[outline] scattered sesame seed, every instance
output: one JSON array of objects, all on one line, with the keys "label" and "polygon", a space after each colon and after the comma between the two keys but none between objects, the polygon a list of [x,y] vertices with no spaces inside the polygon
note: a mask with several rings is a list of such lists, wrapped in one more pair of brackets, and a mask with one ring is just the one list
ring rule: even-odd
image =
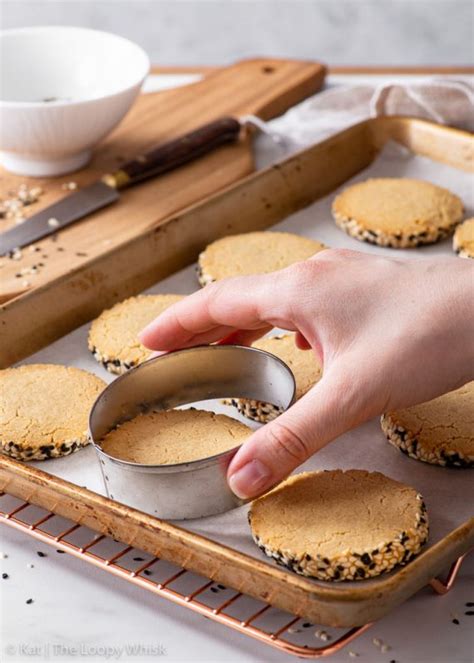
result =
[{"label": "scattered sesame seed", "polygon": [[218,587],[212,587],[211,586],[210,591],[214,593],[218,593],[220,591],[216,588]]},{"label": "scattered sesame seed", "polygon": [[0,559],[5,559],[9,556],[8,555],[2,552],[0,552]]},{"label": "scattered sesame seed", "polygon": [[47,224],[51,227],[58,227],[60,224],[59,220],[55,218],[51,217],[53,218],[48,219]]},{"label": "scattered sesame seed", "polygon": [[28,604],[29,605],[33,603],[33,599],[32,598],[28,598],[30,599],[26,600],[26,604]]},{"label": "scattered sesame seed", "polygon": [[292,626],[288,628],[288,633],[293,634],[295,634],[301,632],[301,630],[295,625]]},{"label": "scattered sesame seed", "polygon": [[331,637],[327,632],[323,631],[320,636],[320,639],[323,641],[327,642],[327,641],[331,640]]},{"label": "scattered sesame seed", "polygon": [[382,643],[382,641],[381,640],[377,638],[373,638],[372,640],[372,644],[376,647],[381,647]]},{"label": "scattered sesame seed", "polygon": [[306,622],[302,624],[302,627],[305,628],[309,628],[313,625],[310,623]]},{"label": "scattered sesame seed", "polygon": [[474,614],[474,610],[468,610],[467,612],[466,610],[464,614],[468,616],[473,616]]},{"label": "scattered sesame seed", "polygon": [[349,657],[354,658],[358,657],[359,655],[358,653],[353,651],[349,651],[348,653]]},{"label": "scattered sesame seed", "polygon": [[459,625],[460,623],[459,619],[455,618],[453,620],[452,618],[452,623],[456,625]]},{"label": "scattered sesame seed", "polygon": [[78,187],[77,183],[73,181],[69,182],[66,182],[62,184],[62,189],[65,190],[76,190]]},{"label": "scattered sesame seed", "polygon": [[390,646],[386,644],[382,644],[381,648],[381,653],[385,653],[389,651],[390,650]]},{"label": "scattered sesame seed", "polygon": [[28,563],[26,566],[28,566],[26,567],[30,569],[34,568],[34,565],[32,563]]},{"label": "scattered sesame seed", "polygon": [[60,554],[64,554],[65,552],[64,550],[58,549],[55,551]]},{"label": "scattered sesame seed", "polygon": [[27,280],[24,280],[22,283],[22,287],[27,288],[31,286],[31,282]]},{"label": "scattered sesame seed", "polygon": [[474,607],[474,602],[466,602],[465,605],[467,607]]},{"label": "scattered sesame seed", "polygon": [[8,579],[9,577],[10,576],[6,573],[2,573],[2,579]]},{"label": "scattered sesame seed", "polygon": [[76,252],[75,256],[76,255],[78,257],[87,257],[88,255],[87,253],[83,252]]},{"label": "scattered sesame seed", "polygon": [[146,560],[145,559],[141,557],[135,557],[134,556],[133,561],[141,562]]},{"label": "scattered sesame seed", "polygon": [[227,589],[226,588],[225,586],[221,584],[217,584],[218,589],[223,590]]},{"label": "scattered sesame seed", "polygon": [[37,555],[40,557],[45,557],[47,556],[46,553],[45,553],[41,551],[37,551]]},{"label": "scattered sesame seed", "polygon": [[148,570],[150,569],[146,569],[143,571],[144,575],[149,576],[153,575],[152,574],[152,571]]}]

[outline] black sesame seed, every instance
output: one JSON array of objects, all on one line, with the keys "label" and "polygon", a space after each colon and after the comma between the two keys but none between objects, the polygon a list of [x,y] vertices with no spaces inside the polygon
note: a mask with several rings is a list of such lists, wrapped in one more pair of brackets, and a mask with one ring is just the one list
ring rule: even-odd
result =
[{"label": "black sesame seed", "polygon": [[31,598],[27,600],[26,599],[26,604],[28,604],[29,605],[33,603],[33,599]]},{"label": "black sesame seed", "polygon": [[56,552],[60,554],[64,554],[66,552],[63,550],[57,549]]},{"label": "black sesame seed", "polygon": [[47,556],[46,553],[45,553],[41,551],[37,551],[37,555],[40,557],[45,557]]},{"label": "black sesame seed", "polygon": [[368,565],[373,561],[368,553],[364,553],[361,557],[361,562],[362,560],[363,564]]},{"label": "black sesame seed", "polygon": [[140,562],[145,561],[144,558],[138,557],[134,557],[133,560],[134,561]]},{"label": "black sesame seed", "polygon": [[7,573],[2,573],[2,579],[8,579],[9,577]]},{"label": "black sesame seed", "polygon": [[307,622],[306,622],[302,624],[303,629],[304,628],[308,628],[312,627],[312,624]]},{"label": "black sesame seed", "polygon": [[150,569],[146,569],[143,571],[144,575],[149,576],[153,575],[152,574],[152,571],[148,570]]},{"label": "black sesame seed", "polygon": [[219,589],[218,591],[217,587],[212,587],[211,586],[210,591],[214,593],[218,593]]},{"label": "black sesame seed", "polygon": [[220,590],[224,590],[227,588],[224,585],[220,584],[218,584],[217,586]]},{"label": "black sesame seed", "polygon": [[365,577],[365,571],[364,569],[359,567],[359,568],[356,569],[356,576],[363,578]]},{"label": "black sesame seed", "polygon": [[452,619],[452,623],[456,625],[459,625],[460,623],[460,622],[457,618],[453,618],[455,619]]},{"label": "black sesame seed", "polygon": [[466,602],[465,605],[467,607],[474,607],[474,602]]},{"label": "black sesame seed", "polygon": [[474,610],[467,610],[469,611],[465,611],[465,615],[470,616],[474,616]]}]

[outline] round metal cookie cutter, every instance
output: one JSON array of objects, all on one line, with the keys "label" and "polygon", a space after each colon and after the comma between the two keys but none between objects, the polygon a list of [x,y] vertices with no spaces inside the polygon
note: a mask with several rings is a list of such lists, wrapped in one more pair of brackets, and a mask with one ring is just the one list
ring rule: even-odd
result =
[{"label": "round metal cookie cutter", "polygon": [[180,350],[151,359],[115,379],[98,397],[92,408],[89,421],[89,435],[98,455],[108,497],[158,517],[173,520],[197,518],[224,512],[242,504],[229,488],[226,478],[227,468],[238,447],[204,459],[170,465],[148,465],[119,460],[102,451],[100,440],[114,427],[142,412],[169,409],[182,405],[210,399],[235,398],[246,398],[270,403],[284,410],[293,403],[295,395],[295,379],[288,366],[278,358],[264,351],[244,346],[214,345]]}]

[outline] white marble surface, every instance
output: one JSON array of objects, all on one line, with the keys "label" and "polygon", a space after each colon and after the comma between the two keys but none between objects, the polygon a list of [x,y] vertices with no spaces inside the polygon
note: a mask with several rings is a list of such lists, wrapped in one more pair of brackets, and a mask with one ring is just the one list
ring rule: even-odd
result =
[{"label": "white marble surface", "polygon": [[214,64],[263,54],[285,57],[319,59],[335,65],[466,65],[472,63],[473,53],[471,44],[473,24],[472,3],[467,0],[133,0],[3,0],[0,21],[3,27],[22,27],[27,25],[72,24],[112,31],[130,38],[142,45],[156,64]]},{"label": "white marble surface", "polygon": [[[111,660],[156,660],[159,650],[171,661],[282,661],[289,657],[140,590],[119,579],[99,571],[68,555],[60,555],[20,533],[3,526],[0,530],[0,551],[8,556],[0,560],[0,572],[10,576],[0,581],[0,660],[7,662],[35,660],[69,661],[79,657],[98,661]],[[472,661],[474,616],[465,615],[467,602],[474,602],[474,555],[465,562],[455,588],[446,597],[437,597],[427,588],[376,625],[359,640],[330,659],[337,663],[349,660],[348,650],[359,654],[358,660],[376,663],[395,660],[399,663],[467,663]],[[81,342],[71,344],[70,363],[96,369],[103,375],[101,368],[90,359],[85,363],[83,332],[79,329],[73,336]],[[188,292],[189,276],[170,278],[165,288]],[[42,361],[61,361],[57,345],[40,353]],[[392,648],[383,654],[372,643],[372,638],[380,638]],[[304,232],[304,212],[294,216],[294,230]],[[314,628],[309,628],[309,642],[320,644],[312,635]],[[36,550],[44,550],[49,556],[39,559]],[[317,232],[331,232],[323,224]],[[341,240],[355,242],[341,233]],[[330,238],[321,235],[321,239],[331,244]],[[30,598],[35,600],[30,606],[25,603]],[[457,618],[461,624],[453,624],[452,618]],[[140,652],[133,653],[135,644]]]},{"label": "white marble surface", "polygon": [[[23,663],[29,661],[50,661],[54,663],[70,663],[75,660],[102,662],[108,660],[145,662],[160,660],[182,662],[234,662],[245,663],[290,661],[291,657],[146,592],[68,555],[59,555],[49,548],[20,533],[2,527],[0,531],[0,548],[9,558],[0,560],[0,572],[8,572],[8,580],[0,580],[1,593],[0,610],[0,659],[5,663]],[[428,587],[375,625],[346,649],[328,659],[333,663],[344,663],[354,660],[363,663],[388,663],[394,659],[398,663],[472,663],[474,616],[465,616],[465,603],[474,601],[474,554],[464,564],[455,588],[445,596],[437,596]],[[390,646],[390,651],[383,654],[371,641],[377,637]],[[164,648],[166,656],[146,655],[147,648]],[[129,649],[135,645],[143,647],[141,655],[132,656]],[[37,549],[47,552],[47,557],[39,558],[36,554]],[[311,635],[307,641],[313,644],[322,644]],[[349,658],[348,651],[358,652],[359,658]],[[74,646],[83,650],[80,655],[73,653]],[[24,604],[29,597],[34,599],[33,605]],[[460,622],[459,626],[451,622],[456,616]],[[34,569],[27,568],[28,563],[34,563]]]}]

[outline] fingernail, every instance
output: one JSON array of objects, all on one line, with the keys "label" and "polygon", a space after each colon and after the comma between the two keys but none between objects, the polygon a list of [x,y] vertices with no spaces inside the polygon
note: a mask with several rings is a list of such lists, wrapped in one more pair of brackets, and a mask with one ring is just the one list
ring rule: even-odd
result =
[{"label": "fingernail", "polygon": [[245,499],[254,496],[263,490],[266,486],[270,484],[271,472],[267,466],[259,460],[256,459],[249,462],[243,466],[236,472],[229,477],[228,482],[231,489],[238,498]]}]

